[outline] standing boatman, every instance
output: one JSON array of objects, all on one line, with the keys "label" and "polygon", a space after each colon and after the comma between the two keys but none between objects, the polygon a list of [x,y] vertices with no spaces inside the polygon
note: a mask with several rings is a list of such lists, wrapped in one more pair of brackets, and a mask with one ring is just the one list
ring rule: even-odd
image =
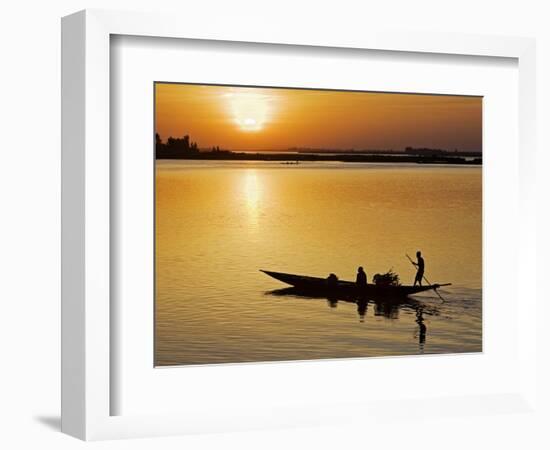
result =
[{"label": "standing boatman", "polygon": [[422,256],[420,251],[416,251],[417,263],[410,261],[417,267],[417,271],[413,285],[416,286],[417,282],[421,287],[422,285],[422,280],[424,276],[424,271],[425,265],[424,260]]}]

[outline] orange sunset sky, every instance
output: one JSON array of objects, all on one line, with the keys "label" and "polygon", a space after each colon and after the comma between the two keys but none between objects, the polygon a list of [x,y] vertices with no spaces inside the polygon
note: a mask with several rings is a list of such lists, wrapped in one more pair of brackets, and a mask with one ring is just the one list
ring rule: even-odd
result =
[{"label": "orange sunset sky", "polygon": [[315,90],[218,86],[156,83],[156,131],[165,142],[169,136],[180,137],[187,134],[202,148],[218,147],[233,150],[285,150],[293,147],[325,149],[391,149],[400,150],[408,146],[438,148],[463,151],[482,151],[482,97],[427,95]]}]

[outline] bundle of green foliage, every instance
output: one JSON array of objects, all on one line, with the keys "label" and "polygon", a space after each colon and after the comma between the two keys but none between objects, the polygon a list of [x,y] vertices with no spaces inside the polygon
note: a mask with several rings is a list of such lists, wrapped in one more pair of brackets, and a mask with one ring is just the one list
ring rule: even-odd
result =
[{"label": "bundle of green foliage", "polygon": [[383,274],[378,274],[378,273],[373,276],[373,283],[378,286],[399,286],[400,282],[399,275],[393,272],[393,269],[390,269],[389,271]]}]

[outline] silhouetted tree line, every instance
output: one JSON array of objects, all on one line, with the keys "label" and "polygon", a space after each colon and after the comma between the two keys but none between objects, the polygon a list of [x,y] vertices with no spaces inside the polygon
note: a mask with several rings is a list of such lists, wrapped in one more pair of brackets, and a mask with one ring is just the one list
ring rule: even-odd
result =
[{"label": "silhouetted tree line", "polygon": [[444,149],[428,148],[422,148],[406,147],[404,152],[411,155],[422,156],[476,156],[481,156],[481,152],[473,152],[459,151],[458,149],[454,149],[454,151]]},{"label": "silhouetted tree line", "polygon": [[163,142],[159,134],[156,132],[155,141],[156,158],[162,159],[163,158],[175,159],[199,155],[199,150],[196,142],[191,142],[188,134],[180,138],[169,137],[166,142]]},{"label": "silhouetted tree line", "polygon": [[[200,151],[196,142],[191,142],[188,134],[180,138],[169,137],[165,143],[157,132],[155,138],[155,151],[156,159],[183,159],[230,160],[287,161],[331,161],[354,162],[412,162],[428,164],[482,164],[481,152],[477,153],[469,152],[450,152],[438,149],[418,148],[407,147],[404,152],[392,154],[346,153],[330,153],[326,152],[312,153],[299,151],[290,157],[287,153],[265,153],[235,152],[227,150],[222,150],[218,145],[205,150]],[[458,156],[480,156],[471,160]]]}]

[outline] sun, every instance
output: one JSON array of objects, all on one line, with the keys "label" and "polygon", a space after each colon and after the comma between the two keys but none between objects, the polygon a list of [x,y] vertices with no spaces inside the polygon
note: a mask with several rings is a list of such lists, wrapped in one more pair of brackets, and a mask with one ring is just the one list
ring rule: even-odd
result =
[{"label": "sun", "polygon": [[262,124],[255,118],[251,117],[246,117],[248,118],[241,119],[237,118],[235,120],[238,126],[244,131],[258,131],[262,128]]},{"label": "sun", "polygon": [[272,100],[269,96],[262,93],[250,91],[242,92],[230,93],[226,95],[232,120],[242,132],[258,132],[264,129],[272,113]]}]

